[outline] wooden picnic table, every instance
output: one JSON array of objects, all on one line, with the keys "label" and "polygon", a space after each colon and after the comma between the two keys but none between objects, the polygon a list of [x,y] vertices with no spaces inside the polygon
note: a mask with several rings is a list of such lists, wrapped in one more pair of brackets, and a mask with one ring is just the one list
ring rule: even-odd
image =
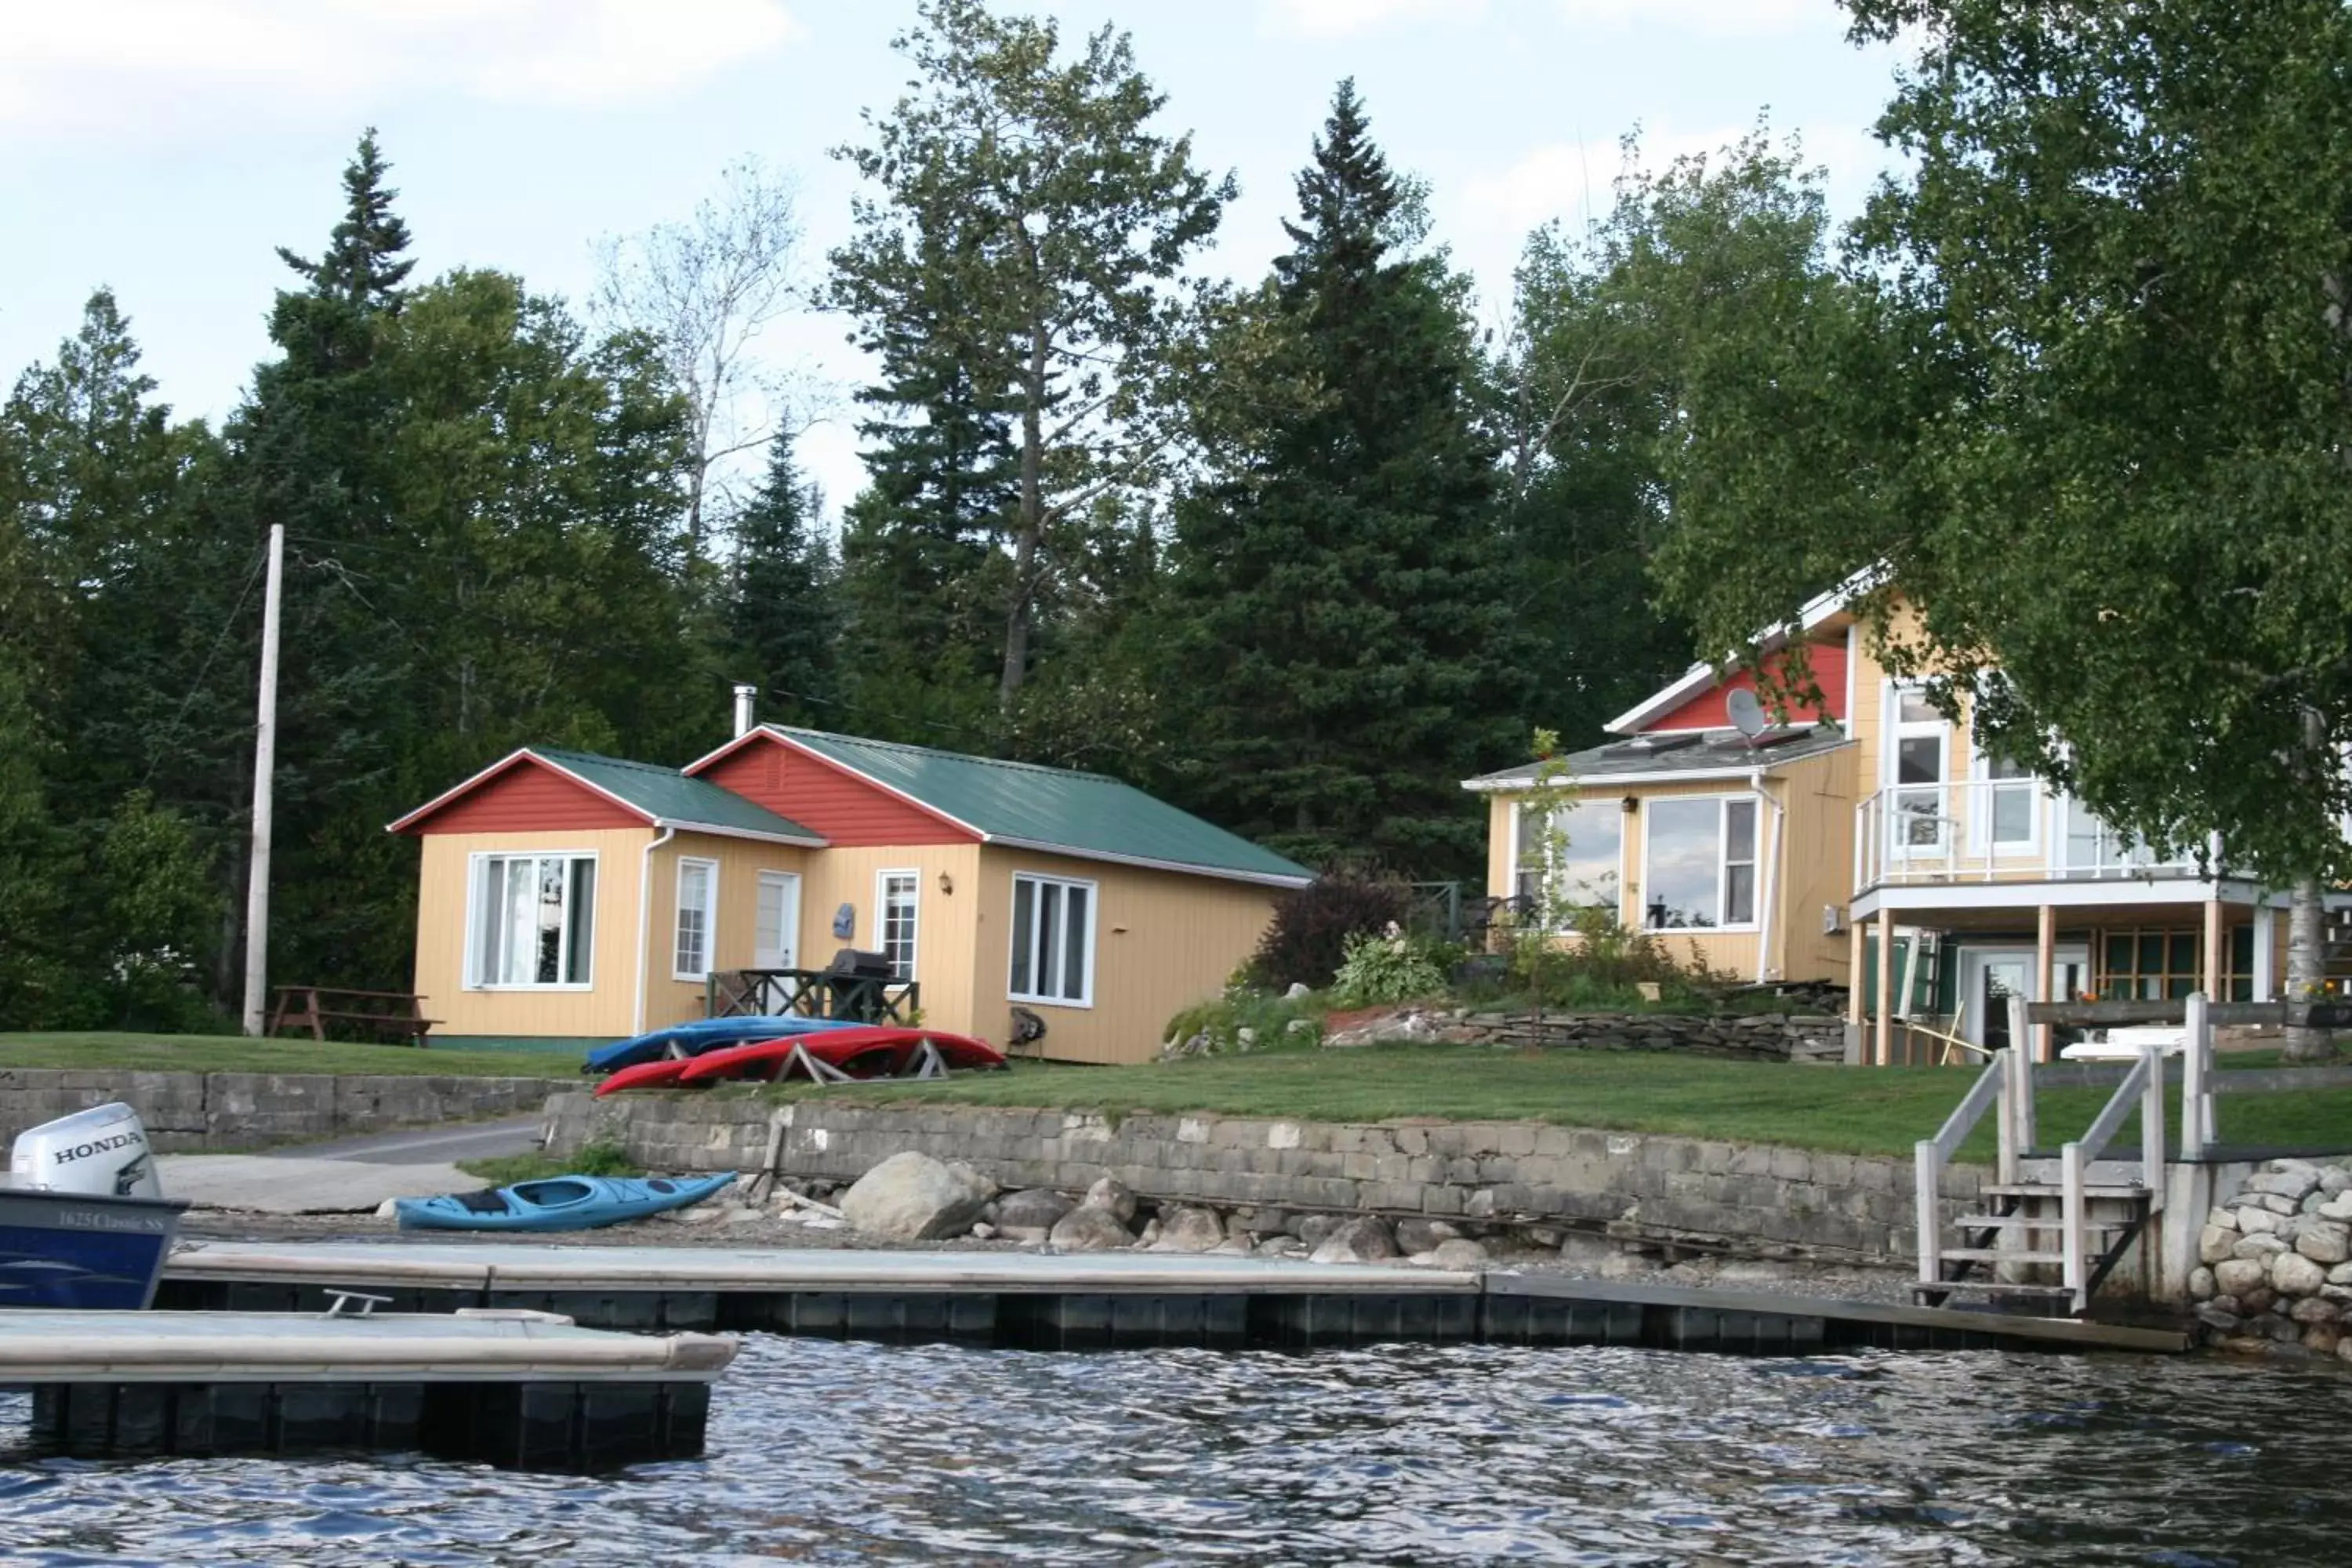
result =
[{"label": "wooden picnic table", "polygon": [[430,1029],[440,1021],[423,1016],[424,996],[415,994],[306,985],[282,985],[276,988],[277,999],[268,1033],[277,1037],[290,1028],[307,1028],[312,1039],[324,1043],[330,1038],[329,1023],[346,1026],[377,1039],[393,1040],[425,1047]]}]

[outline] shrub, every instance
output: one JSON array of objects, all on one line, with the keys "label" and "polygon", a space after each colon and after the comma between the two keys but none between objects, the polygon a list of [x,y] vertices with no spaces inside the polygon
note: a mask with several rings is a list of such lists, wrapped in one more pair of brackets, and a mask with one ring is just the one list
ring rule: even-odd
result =
[{"label": "shrub", "polygon": [[1280,991],[1297,983],[1318,988],[1330,984],[1346,955],[1349,937],[1377,933],[1404,919],[1408,906],[1407,890],[1400,884],[1344,871],[1325,874],[1307,887],[1284,894],[1250,963],[1251,977],[1257,984]]},{"label": "shrub", "polygon": [[1163,1037],[1171,1052],[1199,1036],[1204,1037],[1201,1054],[1218,1055],[1319,1046],[1326,1002],[1320,993],[1293,999],[1244,989],[1181,1011],[1170,1021]]},{"label": "shrub", "polygon": [[1404,1002],[1438,994],[1446,988],[1447,954],[1434,945],[1410,936],[1356,935],[1349,939],[1333,988],[1335,1000],[1350,1006]]}]

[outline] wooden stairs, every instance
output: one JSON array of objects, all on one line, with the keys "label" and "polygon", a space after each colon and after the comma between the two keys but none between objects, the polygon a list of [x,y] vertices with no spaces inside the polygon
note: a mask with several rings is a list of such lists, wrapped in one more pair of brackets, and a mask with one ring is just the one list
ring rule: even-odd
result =
[{"label": "wooden stairs", "polygon": [[[1991,1184],[1980,1189],[1985,1212],[1961,1215],[1948,1225],[1958,1243],[1937,1248],[1938,1279],[1915,1283],[1914,1298],[1927,1306],[1980,1305],[1989,1310],[2029,1311],[2036,1315],[2079,1316],[2075,1289],[2066,1284],[2064,1187],[2060,1182],[2024,1181]],[[2146,1228],[2156,1208],[2147,1186],[2136,1182],[2085,1186],[2084,1230],[2088,1247],[2081,1294],[2093,1296]]]}]

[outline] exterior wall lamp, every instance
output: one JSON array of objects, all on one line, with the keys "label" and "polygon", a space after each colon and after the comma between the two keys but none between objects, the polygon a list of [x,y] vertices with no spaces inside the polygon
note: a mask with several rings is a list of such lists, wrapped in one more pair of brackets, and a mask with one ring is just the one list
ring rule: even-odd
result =
[{"label": "exterior wall lamp", "polygon": [[954,887],[950,874],[943,869],[938,876],[939,889],[942,895],[951,895]]}]

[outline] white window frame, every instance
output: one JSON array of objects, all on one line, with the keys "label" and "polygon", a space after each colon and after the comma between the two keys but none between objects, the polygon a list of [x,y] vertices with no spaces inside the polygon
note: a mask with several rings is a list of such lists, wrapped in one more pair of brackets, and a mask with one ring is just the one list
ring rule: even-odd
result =
[{"label": "white window frame", "polygon": [[[1580,909],[1605,909],[1612,918],[1622,919],[1625,889],[1626,838],[1622,801],[1613,796],[1604,802],[1597,797],[1582,796],[1564,804],[1568,810],[1583,805],[1616,810],[1620,819],[1614,876],[1614,898],[1608,903],[1574,906]],[[1509,826],[1511,863],[1508,896],[1520,897],[1522,879],[1529,874],[1521,852],[1529,805],[1525,799],[1513,800]],[[1541,877],[1547,885],[1559,875],[1559,868],[1547,841]]]},{"label": "white window frame", "polygon": [[907,963],[903,973],[892,966],[895,979],[913,980],[919,954],[920,903],[921,875],[918,868],[903,868],[877,870],[876,877],[875,922],[876,951],[889,953],[889,886],[894,879],[904,879],[910,891],[911,916],[908,933]]},{"label": "white window frame", "polygon": [[[1931,721],[1903,721],[1900,717],[1903,697],[1924,692],[1925,681],[1888,679],[1885,689],[1880,768],[1885,809],[1883,815],[1887,856],[1895,859],[1921,858],[1942,858],[1951,849],[1950,798],[1953,767],[1954,725],[1940,714]],[[1902,783],[1899,778],[1901,741],[1932,736],[1940,742],[1939,778],[1934,785]],[[1911,842],[1900,803],[1905,792],[1923,793],[1933,788],[1937,795],[1936,835],[1928,843]]]},{"label": "white window frame", "polygon": [[[469,854],[461,958],[464,990],[489,992],[587,992],[593,989],[597,918],[594,901],[604,885],[598,850],[579,848],[478,850]],[[539,860],[548,858],[590,862],[593,871],[586,980],[577,981],[505,983],[488,981],[483,977],[481,943],[482,898],[489,861]],[[570,956],[572,921],[567,910],[559,969]],[[567,900],[570,895],[571,873],[566,871]]]},{"label": "white window frame", "polygon": [[[1766,847],[1762,796],[1753,790],[1715,794],[1662,795],[1644,798],[1640,811],[1642,878],[1633,928],[1644,932],[1675,936],[1757,933],[1762,927],[1764,889],[1762,873]],[[1661,805],[1697,803],[1710,800],[1717,805],[1717,924],[1706,927],[1650,926],[1648,921],[1651,885],[1651,846],[1654,807]],[[1728,892],[1728,868],[1737,863],[1751,867],[1751,918],[1740,923],[1722,921]],[[1730,861],[1727,814],[1730,804],[1747,801],[1754,813],[1751,859],[1738,862]]]},{"label": "white window frame", "polygon": [[[1093,880],[1023,870],[1013,875],[1008,896],[1007,998],[1012,1002],[1067,1008],[1092,1009],[1095,1000],[1097,960],[1097,942],[1101,899],[1099,884]],[[1083,948],[1085,973],[1081,996],[1076,999],[1062,994],[1039,994],[1034,987],[1043,972],[1036,941],[1044,926],[1037,914],[1041,902],[1036,889],[1048,886],[1065,889],[1055,934],[1057,945],[1066,946],[1068,889],[1083,889],[1087,895]],[[1013,942],[1018,937],[1017,911],[1020,888],[1024,881],[1033,887],[1030,966],[1031,990],[1016,990],[1013,984]]]},{"label": "white window frame", "polygon": [[[718,860],[707,858],[680,856],[676,862],[671,950],[673,980],[702,984],[716,966],[720,865]],[[678,966],[679,939],[683,933],[683,918],[687,909],[686,884],[688,868],[699,867],[707,871],[706,890],[701,910],[703,921],[701,957],[704,968],[691,973]]]},{"label": "white window frame", "polygon": [[[1973,801],[1981,806],[1969,812],[1970,852],[1997,858],[2039,858],[2045,838],[2044,821],[2052,799],[2042,781],[2033,773],[2019,779],[1997,779],[1992,775],[1993,755],[1986,745],[1972,740],[1970,773]],[[2027,836],[2022,839],[2003,841],[1994,838],[1997,795],[2012,791],[2028,795]]]}]

